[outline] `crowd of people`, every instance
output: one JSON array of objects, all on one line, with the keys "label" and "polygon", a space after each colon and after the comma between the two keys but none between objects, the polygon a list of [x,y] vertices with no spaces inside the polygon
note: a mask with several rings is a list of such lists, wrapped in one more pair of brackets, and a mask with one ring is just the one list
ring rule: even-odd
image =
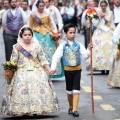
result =
[{"label": "crowd of people", "polygon": [[[100,71],[104,74],[108,74],[108,85],[115,87],[120,87],[120,58],[116,60],[117,45],[119,44],[120,34],[120,0],[114,0],[112,4],[110,1],[104,0],[78,0],[77,5],[75,0],[65,0],[61,1],[53,0],[0,0],[0,39],[4,41],[5,46],[5,50],[6,62],[11,60],[17,63],[19,67],[18,68],[14,75],[10,85],[7,85],[6,89],[6,93],[3,100],[2,107],[2,113],[8,115],[33,115],[46,113],[55,111],[59,111],[59,107],[57,98],[50,78],[59,78],[65,76],[67,96],[69,105],[68,114],[72,114],[75,118],[76,117],[80,116],[77,110],[80,97],[80,91],[81,65],[81,56],[85,57],[85,61],[89,64],[90,54],[90,49],[92,49],[93,56],[92,57],[93,64],[92,69],[96,71]],[[89,21],[86,16],[86,13],[89,8],[94,8],[97,12],[99,19],[92,21],[92,43],[90,43],[90,33],[91,27]],[[61,33],[63,41],[62,43],[56,44],[56,43],[52,36],[53,33],[57,33],[58,31]],[[80,42],[79,44],[75,39],[76,33],[84,35],[85,41],[84,47]]]}]

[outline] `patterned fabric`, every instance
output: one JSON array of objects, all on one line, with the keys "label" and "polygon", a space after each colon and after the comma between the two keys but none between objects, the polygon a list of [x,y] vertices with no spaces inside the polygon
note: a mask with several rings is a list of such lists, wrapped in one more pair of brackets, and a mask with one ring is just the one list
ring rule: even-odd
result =
[{"label": "patterned fabric", "polygon": [[110,70],[111,65],[113,60],[113,52],[115,48],[115,46],[112,42],[112,38],[113,32],[111,30],[107,31],[106,32],[100,29],[96,29],[94,33],[92,38],[93,42],[93,58],[92,56],[93,64],[93,69],[96,70]]},{"label": "patterned fabric", "polygon": [[76,66],[81,64],[80,57],[80,45],[78,44],[74,41],[72,45],[70,45],[67,41],[63,47],[63,62],[64,66]]},{"label": "patterned fabric", "polygon": [[33,12],[30,16],[30,24],[29,24],[31,29],[33,29],[33,31],[39,32],[44,35],[45,35],[49,32],[53,32],[55,29],[55,27],[51,19],[49,14],[47,13],[46,12],[46,16],[40,18],[40,21],[44,24],[41,24],[41,25],[37,22],[39,17],[37,17],[37,21],[35,20],[35,16],[38,16]]},{"label": "patterned fabric", "polygon": [[108,81],[107,82],[109,86],[116,87],[120,87],[120,59],[118,60],[114,59],[112,66],[110,70],[109,76],[108,77]]},{"label": "patterned fabric", "polygon": [[[21,10],[18,8],[17,7],[15,16],[13,15],[10,9],[7,11],[7,29],[11,30],[12,31],[19,31],[22,26],[24,25],[23,21],[22,14]],[[13,28],[13,26],[14,26],[14,27]]]},{"label": "patterned fabric", "polygon": [[[25,57],[24,56],[23,54],[17,51],[17,48],[18,44],[15,44],[13,47],[13,51],[11,59],[12,60],[18,63],[19,67],[17,71],[15,72],[11,85],[6,86],[6,93],[3,100],[2,107],[2,113],[5,114],[26,114],[24,113],[33,114],[39,114],[51,112],[59,110],[58,101],[56,97],[52,83],[49,79],[47,74],[44,69],[40,66],[36,64],[31,60]],[[33,48],[29,51],[36,60],[40,61],[40,64],[43,65],[47,63],[46,59],[40,46],[41,45],[35,44],[34,43],[34,48]]]},{"label": "patterned fabric", "polygon": [[43,24],[41,20],[40,21],[39,17],[34,14],[33,13],[33,18],[37,23],[41,25],[42,24]]},{"label": "patterned fabric", "polygon": [[[42,48],[43,49],[46,56],[46,58],[51,65],[52,59],[52,57],[54,53],[56,50],[56,46],[54,42],[54,41],[49,33],[48,33],[45,35],[42,34],[38,32],[34,32],[34,34],[38,40]],[[61,63],[59,63],[56,70],[56,75],[54,76],[49,76],[52,78],[59,78],[63,76],[64,76],[64,72],[63,67]]]}]

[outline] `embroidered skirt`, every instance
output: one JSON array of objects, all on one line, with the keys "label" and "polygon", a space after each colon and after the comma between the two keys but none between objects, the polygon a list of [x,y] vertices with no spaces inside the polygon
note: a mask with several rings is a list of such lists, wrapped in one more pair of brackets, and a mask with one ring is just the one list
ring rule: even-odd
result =
[{"label": "embroidered skirt", "polygon": [[[54,41],[49,33],[48,32],[45,36],[38,32],[34,32],[34,34],[38,40],[46,56],[46,58],[51,65],[52,59],[52,57],[55,52],[57,48],[57,47]],[[58,63],[56,71],[56,75],[54,76],[50,76],[50,78],[59,78],[64,76],[64,69],[61,61],[60,63]]]}]

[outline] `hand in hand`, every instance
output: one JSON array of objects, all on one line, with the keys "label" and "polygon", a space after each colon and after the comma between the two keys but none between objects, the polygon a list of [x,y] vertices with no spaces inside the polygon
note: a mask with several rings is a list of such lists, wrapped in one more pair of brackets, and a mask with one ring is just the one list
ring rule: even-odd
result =
[{"label": "hand in hand", "polygon": [[54,76],[56,72],[57,71],[51,70],[50,70],[49,74],[52,76]]}]

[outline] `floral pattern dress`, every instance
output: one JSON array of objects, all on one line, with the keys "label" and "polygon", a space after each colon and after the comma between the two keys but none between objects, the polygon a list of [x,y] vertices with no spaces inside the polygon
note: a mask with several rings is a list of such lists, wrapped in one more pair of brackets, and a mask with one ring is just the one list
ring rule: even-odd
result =
[{"label": "floral pattern dress", "polygon": [[107,20],[109,25],[110,25],[109,27],[105,24],[105,20],[104,19],[100,19],[100,21],[97,27],[97,28],[94,33],[92,37],[93,44],[93,48],[92,52],[93,54],[92,58],[93,62],[93,70],[110,70],[111,65],[113,61],[113,51],[115,50],[115,46],[112,41],[113,34],[113,30],[110,28],[114,28],[113,17],[113,15],[111,11],[107,12],[105,17],[106,17]]},{"label": "floral pattern dress", "polygon": [[[57,44],[56,46],[55,42],[51,36],[50,32],[53,32],[55,29],[55,25],[53,24],[55,24],[51,16],[50,16],[47,12],[45,16],[41,17],[41,18],[36,15],[37,14],[33,12],[30,17],[30,27],[34,32],[35,37],[36,37],[40,44],[44,52],[47,59],[51,66],[51,64],[53,55],[55,52],[57,48]],[[58,65],[57,64],[56,75],[52,76],[49,77],[51,78],[59,78],[64,76],[64,72],[62,63],[60,61]],[[41,24],[36,21],[42,21],[41,22],[45,24]],[[37,20],[35,19],[38,18]]]},{"label": "floral pattern dress", "polygon": [[14,74],[11,84],[6,86],[6,93],[3,100],[2,105],[2,113],[5,114],[21,114],[19,115],[26,114],[39,114],[51,112],[60,110],[59,109],[58,102],[55,94],[53,86],[47,74],[42,66],[45,64],[48,64],[42,50],[40,45],[38,43],[34,43],[34,47],[29,51],[36,60],[40,62],[41,66],[35,63],[31,60],[24,56],[22,53],[18,52],[17,47],[18,47],[18,43],[13,46],[13,50],[11,58],[13,61],[18,63],[18,69]]},{"label": "floral pattern dress", "polygon": [[116,59],[116,58],[115,56],[113,63],[112,64],[112,68],[111,66],[110,72],[108,76],[108,80],[107,83],[109,86],[116,87],[120,87],[120,59]]}]

